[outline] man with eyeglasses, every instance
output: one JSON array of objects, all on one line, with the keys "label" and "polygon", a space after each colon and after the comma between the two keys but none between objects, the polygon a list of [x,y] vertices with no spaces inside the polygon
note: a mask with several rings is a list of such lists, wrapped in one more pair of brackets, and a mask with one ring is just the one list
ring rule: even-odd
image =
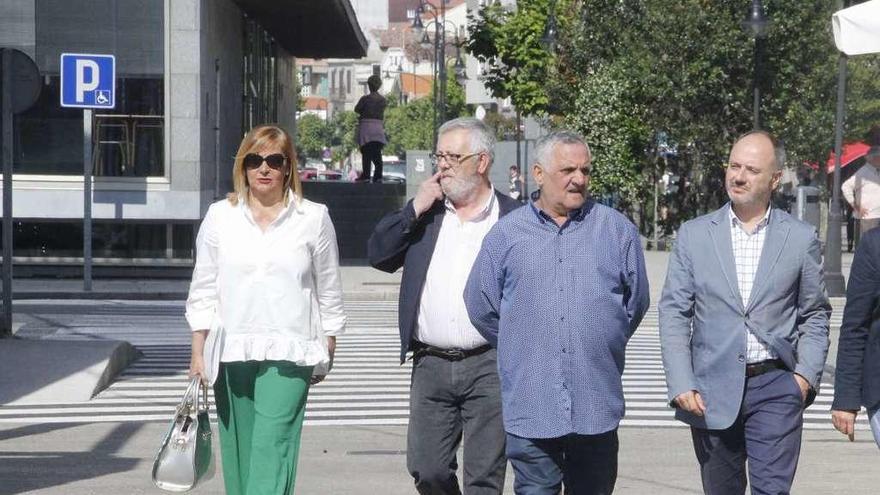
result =
[{"label": "man with eyeglasses", "polygon": [[753,494],[789,494],[795,473],[800,451],[804,409],[814,400],[821,380],[829,344],[830,306],[825,294],[820,243],[814,227],[771,205],[771,193],[778,187],[783,170],[777,141],[764,131],[752,131],[739,138],[732,147],[724,181],[730,202],[716,211],[684,223],[678,232],[659,306],[660,341],[670,403],[676,410],[675,417],[689,425],[705,494],[743,494],[749,485]]},{"label": "man with eyeglasses", "polygon": [[533,175],[539,189],[528,204],[497,223],[485,239],[465,289],[465,299],[471,320],[481,334],[497,349],[507,443],[506,452],[515,473],[515,492],[519,495],[559,494],[564,484],[566,493],[582,495],[611,494],[616,483],[618,448],[617,428],[624,414],[622,377],[626,344],[638,326],[649,305],[648,283],[639,234],[635,226],[622,214],[588,198],[592,156],[582,137],[570,131],[555,131],[536,142]]},{"label": "man with eyeglasses", "polygon": [[463,438],[463,493],[467,495],[502,494],[506,465],[496,353],[469,321],[462,295],[466,280],[484,237],[498,219],[519,206],[518,202],[493,188],[488,178],[494,155],[495,137],[483,123],[473,118],[460,118],[448,122],[439,128],[436,153],[431,156],[437,172],[420,185],[418,192],[401,210],[390,213],[377,224],[368,244],[369,259],[373,267],[390,273],[403,267],[399,303],[400,357],[403,364],[407,352],[412,351],[413,364],[407,449],[407,465],[419,494],[445,495],[461,494],[456,474],[458,463],[456,453]]}]

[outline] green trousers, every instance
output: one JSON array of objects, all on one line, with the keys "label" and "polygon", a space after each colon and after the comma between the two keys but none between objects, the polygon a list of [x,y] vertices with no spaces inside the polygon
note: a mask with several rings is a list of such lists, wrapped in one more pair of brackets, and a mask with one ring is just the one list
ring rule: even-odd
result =
[{"label": "green trousers", "polygon": [[312,367],[303,367],[281,361],[249,361],[245,362],[222,363],[214,387],[219,427],[223,472],[227,495],[289,495],[293,493],[300,440]]}]

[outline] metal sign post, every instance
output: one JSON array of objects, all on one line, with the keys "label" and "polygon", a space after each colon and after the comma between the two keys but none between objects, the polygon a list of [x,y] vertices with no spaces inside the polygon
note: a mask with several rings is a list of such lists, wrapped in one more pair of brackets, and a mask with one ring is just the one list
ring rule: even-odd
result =
[{"label": "metal sign post", "polygon": [[87,292],[92,290],[92,160],[93,151],[92,146],[92,136],[93,122],[91,109],[83,109],[83,174],[84,180],[83,184],[84,196],[83,229],[83,256],[84,260],[83,273],[83,290]]},{"label": "metal sign post", "polygon": [[7,337],[12,335],[12,232],[13,227],[12,216],[12,181],[13,169],[12,162],[13,152],[12,113],[11,109],[12,95],[10,90],[12,79],[12,57],[10,51],[3,49],[2,54],[2,85],[0,89],[2,93],[2,106],[0,110],[2,114],[2,135],[3,191],[2,256],[3,262],[2,269],[3,313],[2,328],[0,328],[0,336]]},{"label": "metal sign post", "polygon": [[0,127],[2,127],[2,162],[3,180],[2,267],[3,313],[0,323],[0,337],[8,337],[12,335],[12,298],[13,254],[13,209],[12,205],[13,185],[13,115],[25,111],[35,103],[39,96],[41,88],[39,71],[31,58],[21,51],[7,48],[0,48],[0,93],[2,97],[0,101]]},{"label": "metal sign post", "polygon": [[87,292],[92,290],[92,186],[93,146],[92,134],[94,126],[92,109],[113,109],[115,105],[115,57],[111,55],[85,54],[72,54],[66,53],[61,55],[61,80],[60,103],[62,107],[83,108],[83,185],[84,199],[83,222],[83,289]]}]

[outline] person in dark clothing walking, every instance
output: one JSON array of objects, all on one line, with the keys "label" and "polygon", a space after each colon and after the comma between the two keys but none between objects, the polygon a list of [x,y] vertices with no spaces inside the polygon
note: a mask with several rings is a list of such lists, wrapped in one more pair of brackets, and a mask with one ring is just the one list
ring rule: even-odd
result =
[{"label": "person in dark clothing walking", "polygon": [[384,111],[387,103],[385,98],[378,93],[382,83],[378,76],[374,75],[368,78],[367,83],[370,93],[360,98],[354,109],[359,117],[357,137],[362,157],[362,171],[359,181],[365,181],[370,179],[370,162],[373,166],[372,182],[382,182],[382,149],[386,142],[384,127]]}]

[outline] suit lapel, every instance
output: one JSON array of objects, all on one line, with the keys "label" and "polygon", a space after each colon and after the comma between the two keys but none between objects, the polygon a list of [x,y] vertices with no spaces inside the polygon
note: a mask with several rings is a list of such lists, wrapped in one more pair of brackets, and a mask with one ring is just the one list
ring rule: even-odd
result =
[{"label": "suit lapel", "polygon": [[720,263],[721,270],[729,287],[737,302],[739,307],[743,309],[742,297],[738,287],[731,235],[731,227],[729,215],[729,205],[720,209],[710,223],[709,234],[713,241],[714,249]]},{"label": "suit lapel", "polygon": [[746,310],[751,309],[766,284],[766,281],[771,278],[771,273],[784,249],[790,230],[787,220],[780,212],[775,209],[771,209],[770,217],[758,266],[755,275],[753,286]]}]

